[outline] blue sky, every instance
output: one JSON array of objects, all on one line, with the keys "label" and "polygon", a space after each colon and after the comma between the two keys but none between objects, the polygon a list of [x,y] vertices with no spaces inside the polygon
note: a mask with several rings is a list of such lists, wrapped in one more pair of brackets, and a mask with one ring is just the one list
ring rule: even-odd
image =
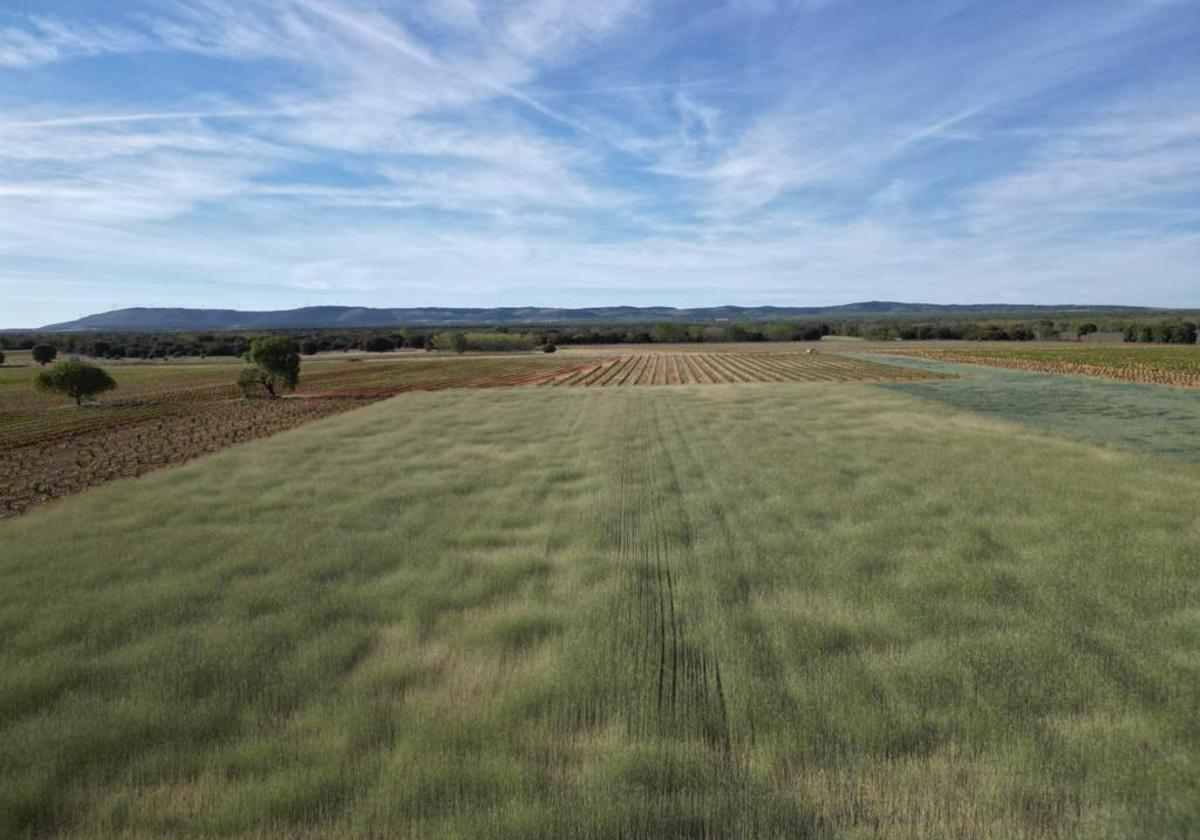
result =
[{"label": "blue sky", "polygon": [[390,306],[824,304],[876,298],[944,302],[1120,303],[1200,307],[1200,3],[1195,0],[731,0],[724,2],[609,0],[374,0],[5,0],[0,6],[0,327],[29,326],[124,306],[198,306],[258,309],[323,304]]}]

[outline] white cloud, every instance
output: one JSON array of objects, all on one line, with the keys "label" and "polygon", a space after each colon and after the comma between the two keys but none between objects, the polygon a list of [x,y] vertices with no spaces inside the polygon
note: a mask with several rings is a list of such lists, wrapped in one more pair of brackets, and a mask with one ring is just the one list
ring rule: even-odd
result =
[{"label": "white cloud", "polygon": [[1097,217],[1134,216],[1133,226],[1161,226],[1164,217],[1194,223],[1200,216],[1194,197],[1200,193],[1200,101],[1174,90],[1169,96],[1147,99],[1143,96],[1117,111],[1055,134],[1039,148],[1029,165],[993,178],[972,189],[964,217],[969,228],[977,233],[1023,231],[1044,237],[1063,234],[1065,228],[1096,222]]},{"label": "white cloud", "polygon": [[[1120,302],[1132,276],[1146,302],[1181,303],[1196,288],[1197,210],[1187,199],[1200,191],[1200,104],[1192,90],[1200,68],[1186,64],[1176,87],[1125,98],[1067,98],[1153,40],[1146,23],[1171,9],[1104,2],[1108,14],[1080,15],[1080,5],[1043,7],[961,38],[962,15],[988,4],[934,3],[919,21],[897,13],[883,21],[800,2],[661,11],[642,2],[456,0],[425,4],[350,0],[184,0],[139,17],[109,16],[102,25],[44,17],[18,19],[0,31],[0,64],[20,70],[0,116],[0,283],[10,300],[27,277],[94,277],[98,296],[120,300],[119,288],[145,290],[138,277],[177,277],[152,303],[191,300],[215,282],[232,306],[250,300],[386,303],[561,303],[610,288],[612,300],[662,293],[664,301],[826,303],[861,297]],[[203,54],[246,83],[212,90],[202,74],[158,111],[114,86],[110,100],[70,108],[21,91],[20,73],[54,61],[130,51]],[[694,48],[698,43],[730,51],[718,61]]]},{"label": "white cloud", "polygon": [[148,47],[148,40],[137,32],[116,27],[83,23],[74,23],[47,16],[36,16],[28,19],[23,25],[13,25],[0,28],[0,67],[23,68],[77,57],[138,50]]}]

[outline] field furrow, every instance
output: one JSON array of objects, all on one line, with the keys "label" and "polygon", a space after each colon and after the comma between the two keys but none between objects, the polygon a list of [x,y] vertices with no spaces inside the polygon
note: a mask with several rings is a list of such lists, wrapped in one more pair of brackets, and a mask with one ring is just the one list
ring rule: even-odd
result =
[{"label": "field furrow", "polygon": [[726,381],[720,371],[718,367],[714,365],[711,354],[699,353],[701,354],[694,354],[693,360],[695,365],[702,370],[710,383],[715,384],[721,384]]},{"label": "field furrow", "polygon": [[864,360],[804,353],[755,353],[715,351],[711,352],[655,353],[620,357],[599,362],[592,367],[574,371],[567,376],[551,378],[550,383],[568,386],[623,386],[638,385],[721,384],[794,381],[803,382],[871,382],[910,381],[944,377],[939,374]]}]

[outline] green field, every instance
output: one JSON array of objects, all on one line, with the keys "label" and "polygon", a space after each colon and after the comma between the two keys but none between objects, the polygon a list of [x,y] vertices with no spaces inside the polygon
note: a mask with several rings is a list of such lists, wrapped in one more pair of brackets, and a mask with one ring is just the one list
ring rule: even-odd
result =
[{"label": "green field", "polygon": [[134,480],[115,482],[0,525],[0,837],[630,837],[1190,837],[1200,823],[1200,518],[1200,464],[985,416],[917,393],[960,386],[948,381],[899,392],[866,385],[786,383],[656,388],[455,390],[407,394]]},{"label": "green field", "polygon": [[1186,389],[1127,382],[898,357],[865,356],[956,378],[922,382],[892,384],[887,387],[997,418],[1034,426],[1059,434],[1191,461],[1200,461],[1200,395]]}]

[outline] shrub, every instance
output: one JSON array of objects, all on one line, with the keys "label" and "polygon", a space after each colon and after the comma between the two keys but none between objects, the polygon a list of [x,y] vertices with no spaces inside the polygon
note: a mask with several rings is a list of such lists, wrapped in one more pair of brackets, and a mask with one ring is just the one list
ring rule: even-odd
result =
[{"label": "shrub", "polygon": [[[293,391],[298,382],[300,362],[298,349],[294,341],[283,336],[256,338],[251,345],[246,357],[252,366],[249,370],[254,372],[255,380],[264,387],[271,398],[277,397],[276,387],[281,386]],[[243,377],[248,379],[249,375],[245,369],[239,376],[239,386],[243,385]]]},{"label": "shrub", "polygon": [[542,347],[543,353],[552,353],[556,352],[557,348],[555,344],[551,343],[547,343]]},{"label": "shrub", "polygon": [[45,344],[36,344],[31,349],[31,353],[33,360],[43,366],[57,357],[58,351],[53,345]]},{"label": "shrub", "polygon": [[0,365],[4,364],[5,359],[5,355],[1,350],[0,352]]},{"label": "shrub", "polygon": [[82,404],[83,398],[93,396],[115,388],[117,384],[108,373],[101,368],[90,364],[74,361],[62,361],[53,367],[38,374],[34,383],[36,390],[47,393],[58,393],[74,398],[78,406]]}]

